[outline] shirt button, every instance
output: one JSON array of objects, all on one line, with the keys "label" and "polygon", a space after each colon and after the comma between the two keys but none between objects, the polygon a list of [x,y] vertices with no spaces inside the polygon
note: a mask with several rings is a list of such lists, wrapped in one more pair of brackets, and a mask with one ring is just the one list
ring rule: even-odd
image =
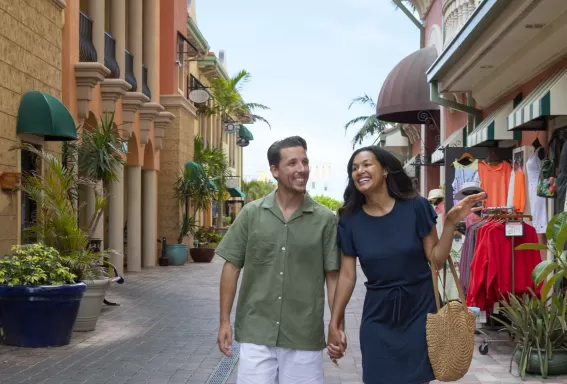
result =
[{"label": "shirt button", "polygon": [[283,275],[283,272],[280,272],[280,275]]},{"label": "shirt button", "polygon": [[282,247],[282,250],[285,251],[285,247]]},{"label": "shirt button", "polygon": [[275,323],[278,325],[281,323],[278,321]]},{"label": "shirt button", "polygon": [[281,296],[277,298],[280,300],[283,298]]}]

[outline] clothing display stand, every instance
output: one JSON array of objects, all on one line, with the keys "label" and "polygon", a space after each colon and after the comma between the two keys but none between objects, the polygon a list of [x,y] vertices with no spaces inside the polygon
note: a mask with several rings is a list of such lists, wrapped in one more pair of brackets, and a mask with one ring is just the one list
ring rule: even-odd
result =
[{"label": "clothing display stand", "polygon": [[[511,254],[511,280],[512,286],[511,293],[515,295],[515,237],[521,237],[524,233],[524,220],[527,219],[531,221],[532,217],[530,215],[518,214],[514,213],[516,207],[502,206],[500,207],[488,207],[483,210],[481,216],[477,221],[485,220],[488,216],[492,220],[494,220],[505,223],[505,236],[511,238],[512,253]],[[510,339],[493,339],[487,334],[481,330],[477,331],[482,335],[483,341],[479,348],[479,352],[485,356],[488,352],[488,347],[490,343],[506,342],[510,342]],[[491,329],[498,328],[498,332],[508,331],[500,326],[498,327],[484,327]],[[479,317],[485,321],[479,321],[486,324],[487,320],[486,312],[484,315]]]}]

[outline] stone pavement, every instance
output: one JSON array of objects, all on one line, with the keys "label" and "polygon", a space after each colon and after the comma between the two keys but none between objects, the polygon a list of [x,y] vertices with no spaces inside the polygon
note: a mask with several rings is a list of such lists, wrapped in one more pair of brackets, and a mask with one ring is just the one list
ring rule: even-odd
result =
[{"label": "stone pavement", "polygon": [[[188,264],[182,267],[158,267],[126,275],[126,284],[113,287],[107,299],[120,303],[120,307],[103,306],[103,314],[94,332],[76,333],[70,345],[65,347],[41,349],[23,349],[0,345],[0,384],[22,383],[37,384],[123,384],[214,383],[209,380],[222,358],[216,346],[216,336],[218,325],[218,285],[222,261],[216,259],[210,264]],[[339,361],[339,367],[335,367],[330,361],[325,364],[325,384],[360,384],[361,362],[358,341],[358,329],[364,297],[364,278],[359,270],[359,280],[347,312],[347,332],[349,339],[349,349],[346,356]],[[521,383],[520,379],[508,373],[510,347],[492,344],[488,356],[480,356],[477,350],[470,372],[460,383]],[[539,378],[528,378],[524,384],[545,384],[567,383],[567,378],[543,380]],[[234,371],[226,383],[236,383]]]}]

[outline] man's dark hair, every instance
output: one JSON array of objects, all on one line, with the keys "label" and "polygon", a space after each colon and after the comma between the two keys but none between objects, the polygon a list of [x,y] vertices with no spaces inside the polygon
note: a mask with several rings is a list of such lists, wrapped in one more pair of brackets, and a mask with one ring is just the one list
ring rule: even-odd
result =
[{"label": "man's dark hair", "polygon": [[280,164],[281,158],[281,150],[285,148],[299,147],[303,147],[306,152],[307,150],[307,146],[306,142],[302,137],[298,136],[291,136],[275,142],[268,148],[267,155],[268,161],[270,166],[274,165],[276,166]]}]

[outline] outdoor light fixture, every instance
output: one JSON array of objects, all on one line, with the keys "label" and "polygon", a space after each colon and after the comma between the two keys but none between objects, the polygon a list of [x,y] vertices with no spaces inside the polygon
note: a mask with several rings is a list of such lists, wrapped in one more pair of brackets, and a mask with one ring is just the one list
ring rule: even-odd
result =
[{"label": "outdoor light fixture", "polygon": [[190,91],[188,96],[189,100],[193,102],[193,103],[202,104],[207,102],[210,98],[210,94],[204,89],[200,88],[197,88]]},{"label": "outdoor light fixture", "polygon": [[228,122],[224,122],[224,127],[225,133],[230,134],[232,134],[236,132],[239,126],[237,126],[237,124],[233,122],[227,121]]},{"label": "outdoor light fixture", "polygon": [[530,23],[525,25],[525,28],[530,29],[542,29],[545,25],[546,24],[540,23]]},{"label": "outdoor light fixture", "polygon": [[236,144],[241,147],[245,147],[249,145],[249,139],[245,137],[239,137]]}]

